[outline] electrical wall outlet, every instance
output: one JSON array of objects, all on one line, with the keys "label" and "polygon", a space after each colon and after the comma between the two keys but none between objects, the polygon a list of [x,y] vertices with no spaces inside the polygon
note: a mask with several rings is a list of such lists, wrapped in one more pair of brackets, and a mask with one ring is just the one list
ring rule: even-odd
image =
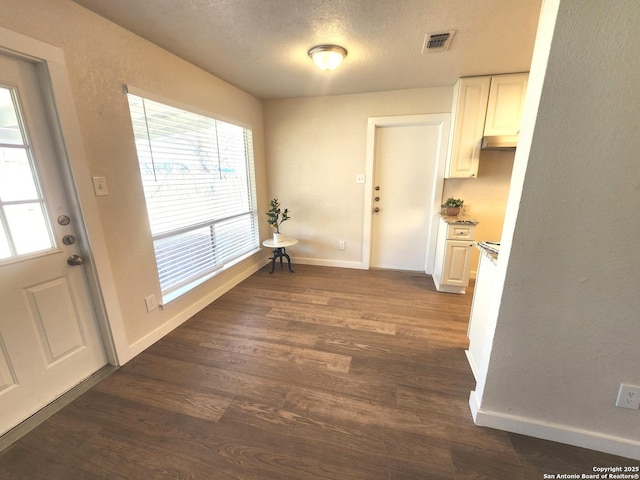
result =
[{"label": "electrical wall outlet", "polygon": [[638,409],[640,406],[640,387],[625,384],[621,384],[619,390],[615,406],[619,407],[633,409]]},{"label": "electrical wall outlet", "polygon": [[145,296],[145,301],[147,312],[150,312],[156,309],[158,306],[155,295],[153,294],[146,297]]},{"label": "electrical wall outlet", "polygon": [[362,184],[366,183],[366,175],[364,174],[357,174],[356,176],[356,180],[355,180],[357,184]]}]

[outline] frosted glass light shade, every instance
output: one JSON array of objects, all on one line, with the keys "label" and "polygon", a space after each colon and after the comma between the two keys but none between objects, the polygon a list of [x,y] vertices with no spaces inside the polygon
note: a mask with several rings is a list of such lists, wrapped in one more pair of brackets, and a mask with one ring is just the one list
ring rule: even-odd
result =
[{"label": "frosted glass light shade", "polygon": [[321,45],[311,48],[308,52],[308,54],[320,69],[328,71],[336,69],[342,62],[342,61],[347,54],[347,50],[342,47],[335,45]]}]

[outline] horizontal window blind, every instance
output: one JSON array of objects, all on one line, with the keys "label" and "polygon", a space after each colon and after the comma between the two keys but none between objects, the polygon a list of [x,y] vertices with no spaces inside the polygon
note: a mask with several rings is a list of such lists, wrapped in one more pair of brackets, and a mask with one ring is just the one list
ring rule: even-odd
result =
[{"label": "horizontal window blind", "polygon": [[159,277],[163,295],[210,274],[259,247],[251,131],[242,127],[183,110],[134,95],[128,94],[129,103],[139,163],[155,251]]}]

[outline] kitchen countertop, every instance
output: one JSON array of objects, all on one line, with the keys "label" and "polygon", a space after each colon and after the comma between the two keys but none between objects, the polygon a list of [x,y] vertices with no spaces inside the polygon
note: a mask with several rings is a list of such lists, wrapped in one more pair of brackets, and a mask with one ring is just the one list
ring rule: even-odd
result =
[{"label": "kitchen countertop", "polygon": [[474,225],[480,224],[478,220],[469,217],[463,216],[449,216],[442,214],[440,214],[441,217],[447,224]]},{"label": "kitchen countertop", "polygon": [[476,242],[475,245],[478,250],[495,264],[497,264],[497,261],[499,253],[499,244],[488,242]]}]

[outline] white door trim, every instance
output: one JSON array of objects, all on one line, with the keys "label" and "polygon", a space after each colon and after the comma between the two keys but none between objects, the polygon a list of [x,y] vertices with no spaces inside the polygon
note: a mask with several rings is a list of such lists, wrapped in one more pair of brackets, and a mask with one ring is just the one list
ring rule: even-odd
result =
[{"label": "white door trim", "polygon": [[433,273],[435,252],[435,236],[437,232],[437,225],[440,200],[442,196],[444,179],[444,173],[450,128],[451,113],[408,115],[397,116],[375,117],[368,118],[365,168],[366,182],[364,193],[362,263],[362,268],[369,269],[371,254],[373,186],[375,159],[376,128],[394,126],[435,125],[441,129],[440,143],[436,160],[436,175],[434,175],[433,195],[430,209],[431,213],[428,228],[428,243],[425,247],[427,251],[426,259],[425,272],[429,274]]},{"label": "white door trim", "polygon": [[125,364],[131,357],[114,281],[96,201],[90,180],[91,176],[84,149],[80,126],[76,113],[63,50],[57,47],[26,36],[0,26],[0,52],[11,54],[35,63],[39,75],[56,149],[62,163],[65,168],[63,174],[75,217],[82,219],[76,226],[78,235],[86,249],[82,254],[86,261],[85,267],[90,290],[109,363],[113,365]]}]

